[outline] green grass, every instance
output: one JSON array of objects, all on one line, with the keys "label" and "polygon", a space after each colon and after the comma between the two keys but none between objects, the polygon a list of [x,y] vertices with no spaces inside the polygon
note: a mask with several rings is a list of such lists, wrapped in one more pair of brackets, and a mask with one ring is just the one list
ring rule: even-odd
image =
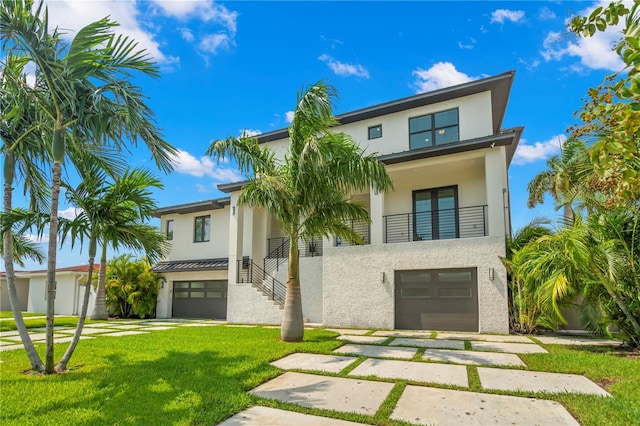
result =
[{"label": "green grass", "polygon": [[[119,338],[101,337],[81,341],[66,374],[42,376],[27,372],[29,365],[24,352],[19,350],[0,353],[0,381],[0,425],[34,425],[109,424],[127,425],[150,424],[160,425],[215,424],[254,404],[378,425],[400,425],[405,423],[388,419],[404,388],[410,381],[397,381],[392,392],[375,415],[370,416],[307,408],[248,395],[248,390],[280,374],[280,370],[269,365],[271,361],[295,352],[328,353],[345,342],[334,340],[335,333],[318,330],[307,330],[303,343],[286,343],[279,341],[279,329],[253,328],[213,327],[179,327],[175,329]],[[612,394],[613,398],[568,394],[510,393],[514,395],[554,400],[563,404],[580,423],[588,425],[621,425],[634,424],[640,416],[640,355],[609,348],[546,345],[549,354],[520,355],[531,370],[581,374],[601,385]],[[475,366],[467,366],[470,387],[461,389],[492,393],[510,394],[505,392],[483,390]],[[326,374],[335,377],[345,377],[366,358],[359,356],[358,361],[337,374]],[[67,344],[57,344],[56,359],[60,356]],[[42,355],[45,346],[40,344],[36,346]]]},{"label": "green grass", "polygon": [[[0,311],[0,318],[12,318],[14,314],[10,311]],[[22,316],[25,317],[42,316],[46,316],[46,314],[44,313],[34,313],[22,312]]]},{"label": "green grass", "polygon": [[[56,316],[53,323],[57,326],[66,326],[75,327],[78,321],[78,317],[74,316],[64,317]],[[44,318],[33,319],[25,318],[25,323],[27,328],[31,328],[46,327],[46,319]],[[14,320],[4,320],[0,322],[0,331],[9,331],[16,330],[16,325]],[[92,323],[90,319],[85,320],[85,324]]]}]

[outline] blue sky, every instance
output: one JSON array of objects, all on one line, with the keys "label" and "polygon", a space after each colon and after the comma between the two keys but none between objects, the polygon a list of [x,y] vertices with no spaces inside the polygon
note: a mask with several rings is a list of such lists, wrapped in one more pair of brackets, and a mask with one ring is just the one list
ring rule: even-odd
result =
[{"label": "blue sky", "polygon": [[[337,87],[340,94],[336,114],[510,70],[517,71],[503,127],[526,126],[520,146],[509,171],[514,231],[539,215],[558,217],[551,200],[533,211],[526,207],[526,187],[531,178],[545,167],[545,159],[558,152],[567,128],[576,122],[574,116],[588,88],[600,84],[606,74],[621,70],[622,64],[610,47],[619,37],[619,28],[590,39],[576,38],[566,32],[567,19],[575,13],[588,13],[599,3],[570,1],[444,2],[230,2],[194,1],[101,1],[49,0],[50,25],[68,29],[69,37],[82,26],[108,15],[122,25],[116,31],[133,37],[157,60],[163,76],[159,79],[139,78],[135,80],[144,90],[167,140],[180,150],[173,174],[161,177],[166,189],[155,192],[159,207],[225,196],[217,190],[215,185],[240,179],[232,163],[216,164],[202,155],[212,140],[247,131],[257,133],[287,127],[298,90],[323,78]],[[59,267],[86,263],[86,254],[65,247],[59,252]],[[151,166],[147,151],[133,150],[129,163],[134,166]],[[61,204],[62,214],[72,214],[72,207]],[[16,206],[25,202],[16,196]]]}]

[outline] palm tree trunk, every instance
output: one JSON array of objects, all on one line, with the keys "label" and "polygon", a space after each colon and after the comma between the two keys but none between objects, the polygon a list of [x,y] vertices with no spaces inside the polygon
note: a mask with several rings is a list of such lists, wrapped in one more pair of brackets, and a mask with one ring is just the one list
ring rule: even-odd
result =
[{"label": "palm tree trunk", "polygon": [[[47,302],[46,323],[46,343],[45,366],[45,373],[50,374],[55,373],[54,362],[54,324],[55,306],[56,284],[55,276],[56,272],[57,246],[57,224],[58,208],[60,188],[61,168],[61,161],[54,161],[51,200],[51,207],[49,228],[48,261],[46,287]],[[55,139],[59,130],[53,133]]]},{"label": "palm tree trunk", "polygon": [[300,275],[299,265],[298,234],[290,235],[287,288],[281,330],[281,337],[283,341],[292,342],[298,342],[303,340],[304,332],[304,324],[302,308],[300,283],[299,279]]},{"label": "palm tree trunk", "polygon": [[61,372],[67,370],[67,365],[80,339],[87,313],[90,294],[96,249],[96,238],[92,236],[89,245],[89,257],[88,274],[81,311],[73,338],[69,346],[59,362],[55,367],[56,371]]},{"label": "palm tree trunk", "polygon": [[98,284],[95,303],[93,311],[91,315],[92,320],[108,320],[108,314],[106,306],[106,281],[107,247],[107,242],[105,238],[103,241],[99,274]]},{"label": "palm tree trunk", "polygon": [[[7,285],[10,303],[17,330],[27,353],[32,369],[41,373],[45,370],[44,366],[37,352],[29,335],[23,318],[20,309],[15,283],[15,273],[13,265],[13,244],[11,228],[8,228],[4,235],[4,256]],[[5,153],[4,176],[5,181],[4,186],[4,212],[7,214],[11,213],[12,207],[12,184],[15,171],[13,161],[13,155],[7,151]]]}]

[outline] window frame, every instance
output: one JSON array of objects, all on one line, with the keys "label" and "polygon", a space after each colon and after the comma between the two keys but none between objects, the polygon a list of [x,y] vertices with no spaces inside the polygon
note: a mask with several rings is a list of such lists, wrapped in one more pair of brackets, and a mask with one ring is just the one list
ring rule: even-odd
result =
[{"label": "window frame", "polygon": [[[210,242],[210,225],[211,215],[205,215],[201,216],[196,216],[194,219],[194,230],[193,239],[194,243],[206,242]],[[206,229],[207,224],[209,227],[209,238],[205,239],[205,235],[207,234]],[[198,240],[198,226],[200,228],[202,239]],[[199,220],[201,220],[201,225],[198,224]]]},{"label": "window frame", "polygon": [[[369,126],[368,129],[368,140],[379,139],[377,138],[382,138],[383,133],[382,132],[382,124],[376,124],[378,125]],[[380,133],[379,136],[372,137],[371,132],[372,129],[377,129],[375,128],[379,128]]]},{"label": "window frame", "polygon": [[173,240],[174,226],[174,219],[168,219],[166,222],[165,229],[165,233],[167,241],[169,241]]},{"label": "window frame", "polygon": [[[451,129],[457,127],[458,129],[458,137],[456,141],[439,144],[442,145],[446,145],[451,143],[460,142],[460,126],[459,107],[449,109],[412,117],[409,117],[408,121],[409,143],[409,149],[413,150],[438,146],[436,142],[436,135],[439,130]],[[450,112],[455,110],[456,114],[456,123],[451,125],[436,127],[435,118],[436,115],[442,113]],[[412,147],[411,139],[413,135],[427,132],[431,134],[430,142],[428,145],[419,147]],[[411,120],[428,117],[430,122],[430,127],[428,130],[414,131],[411,130]]]},{"label": "window frame", "polygon": [[441,187],[416,190],[412,191],[413,226],[413,241],[422,241],[418,236],[418,230],[416,216],[416,195],[419,193],[430,193],[431,199],[431,239],[428,241],[440,240],[440,211],[438,204],[438,192],[444,190],[453,189],[454,205],[454,213],[455,235],[453,238],[444,238],[447,239],[456,239],[460,238],[459,211],[459,196],[458,185],[450,185]]}]

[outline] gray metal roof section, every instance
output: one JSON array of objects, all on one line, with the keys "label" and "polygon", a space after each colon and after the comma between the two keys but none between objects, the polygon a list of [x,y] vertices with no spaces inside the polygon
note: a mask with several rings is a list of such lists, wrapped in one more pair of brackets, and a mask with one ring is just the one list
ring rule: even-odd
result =
[{"label": "gray metal roof section", "polygon": [[175,261],[161,262],[151,268],[151,271],[161,273],[173,272],[194,271],[221,270],[228,270],[228,258],[219,258],[217,259],[207,259],[193,260]]},{"label": "gray metal roof section", "polygon": [[221,209],[230,204],[230,197],[225,197],[216,199],[215,199],[184,204],[165,207],[157,209],[152,216],[157,217],[161,217],[162,215],[173,214],[184,214],[205,211]]},{"label": "gray metal roof section", "polygon": [[[338,115],[337,118],[340,124],[346,124],[423,106],[491,90],[492,112],[493,121],[492,126],[494,133],[498,133],[501,127],[515,74],[513,70],[498,75],[476,80],[458,85],[440,89],[364,108]],[[258,143],[264,143],[287,138],[289,129],[285,128],[257,135]]]},{"label": "gray metal roof section", "polygon": [[224,184],[218,184],[217,187],[219,190],[225,193],[229,193],[237,191],[241,189],[245,185],[249,182],[249,180],[246,180],[242,181]]}]

